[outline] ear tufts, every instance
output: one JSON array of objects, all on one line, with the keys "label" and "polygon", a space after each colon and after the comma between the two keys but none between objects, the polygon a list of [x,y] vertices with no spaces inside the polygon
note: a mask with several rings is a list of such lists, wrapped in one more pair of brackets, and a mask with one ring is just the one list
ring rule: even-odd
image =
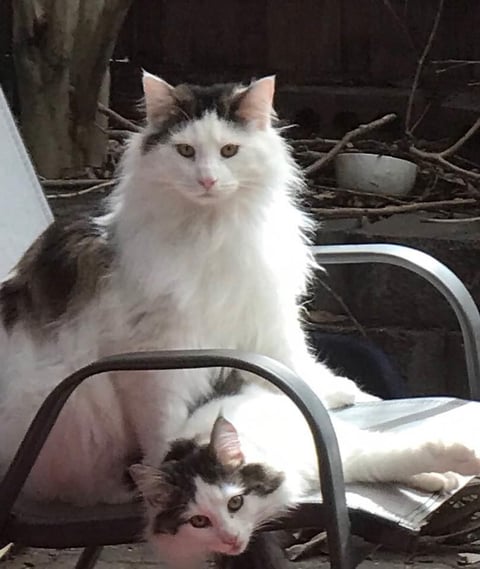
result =
[{"label": "ear tufts", "polygon": [[159,77],[143,70],[143,76],[142,80],[145,99],[147,118],[149,122],[154,121],[166,113],[166,110],[174,103],[173,93],[174,87]]},{"label": "ear tufts", "polygon": [[219,416],[214,424],[211,435],[210,446],[218,460],[224,466],[230,468],[236,468],[240,466],[244,463],[244,456],[240,444],[238,433],[232,423],[226,420],[223,416]]},{"label": "ear tufts", "polygon": [[266,129],[271,123],[271,117],[273,113],[273,99],[275,91],[275,76],[271,75],[262,78],[252,83],[241,96],[241,99],[238,111],[238,115],[245,120],[254,124],[258,128],[262,130]]},{"label": "ear tufts", "polygon": [[164,503],[167,493],[169,485],[164,479],[161,472],[157,468],[142,464],[132,464],[128,470],[130,475],[138,489],[144,498],[145,502],[155,507],[159,507]]}]

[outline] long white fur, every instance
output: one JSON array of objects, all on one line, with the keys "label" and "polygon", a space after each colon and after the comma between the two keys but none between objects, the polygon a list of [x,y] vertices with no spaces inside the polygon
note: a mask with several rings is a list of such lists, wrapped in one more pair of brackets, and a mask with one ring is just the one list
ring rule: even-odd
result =
[{"label": "long white fur", "polygon": [[[226,434],[231,438],[233,426],[236,431],[236,440],[247,464],[259,463],[284,474],[284,480],[276,490],[262,497],[254,493],[245,493],[243,506],[237,513],[229,514],[227,504],[230,497],[243,493],[241,488],[231,488],[218,484],[208,484],[199,477],[194,478],[196,492],[184,518],[196,515],[207,516],[211,521],[210,527],[196,528],[187,523],[180,526],[176,535],[150,533],[149,540],[171,567],[197,566],[212,553],[236,555],[246,548],[253,533],[268,521],[296,506],[303,497],[319,490],[317,457],[309,427],[295,404],[283,395],[252,384],[240,394],[213,400],[195,411],[177,433],[176,438],[195,439],[198,444],[212,444],[212,428],[218,416],[223,416],[228,422],[222,421],[220,429],[228,427]],[[385,433],[362,430],[331,416],[339,444],[346,482],[400,482],[428,491],[449,491],[458,484],[458,479],[453,472],[469,475],[480,473],[480,455],[464,425],[454,432],[433,433],[421,427],[400,433]],[[221,538],[224,534],[235,537],[239,546],[233,551]],[[155,516],[156,510],[147,508],[148,515]]]},{"label": "long white fur", "polygon": [[[307,493],[318,487],[318,473],[316,452],[308,425],[295,404],[282,394],[272,392],[259,385],[250,385],[239,395],[214,400],[196,410],[177,433],[176,438],[194,438],[199,442],[208,443],[215,418],[221,415],[233,424],[238,433],[241,447],[246,463],[260,462],[286,474],[286,490],[290,500],[283,506],[291,506]],[[453,482],[451,477],[411,478],[418,474],[455,472],[467,475],[480,473],[479,449],[465,424],[444,432],[434,432],[421,427],[399,433],[362,430],[331,415],[341,453],[345,482],[402,482],[428,490],[448,490]]]},{"label": "long white fur", "polygon": [[[269,355],[288,365],[309,382],[329,408],[368,398],[351,381],[337,376],[310,355],[299,322],[296,301],[306,282],[312,263],[303,234],[309,223],[296,207],[293,197],[302,180],[283,139],[264,117],[272,113],[273,78],[265,78],[251,85],[244,112],[253,114],[248,130],[233,126],[210,113],[176,133],[172,142],[193,145],[198,152],[195,161],[180,156],[172,144],[160,144],[145,154],[141,151],[142,135],[134,135],[123,158],[121,180],[112,197],[112,212],[96,222],[113,232],[117,256],[110,278],[78,315],[62,322],[49,334],[32,334],[21,322],[9,333],[0,328],[0,418],[2,425],[1,466],[6,468],[41,401],[65,375],[101,356],[124,351],[177,348],[237,348]],[[78,502],[121,501],[129,498],[121,483],[122,458],[140,446],[148,463],[158,464],[165,452],[167,440],[187,416],[187,405],[210,390],[211,372],[169,372],[98,377],[83,384],[66,406],[27,483],[26,492],[40,499],[59,498]],[[165,104],[166,82],[158,81],[158,92],[150,75],[145,82],[148,109]],[[205,194],[197,179],[208,174],[218,180],[209,196]],[[223,144],[239,144],[239,154],[227,160],[218,152]]]}]

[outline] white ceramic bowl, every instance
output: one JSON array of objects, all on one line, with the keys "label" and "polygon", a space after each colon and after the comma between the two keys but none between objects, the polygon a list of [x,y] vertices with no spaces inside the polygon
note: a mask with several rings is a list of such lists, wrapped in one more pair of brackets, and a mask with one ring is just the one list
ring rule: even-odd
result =
[{"label": "white ceramic bowl", "polygon": [[354,189],[371,193],[398,196],[406,195],[414,186],[418,168],[416,164],[406,160],[394,157],[367,153],[342,153],[335,158],[335,168],[338,187],[349,189]]}]

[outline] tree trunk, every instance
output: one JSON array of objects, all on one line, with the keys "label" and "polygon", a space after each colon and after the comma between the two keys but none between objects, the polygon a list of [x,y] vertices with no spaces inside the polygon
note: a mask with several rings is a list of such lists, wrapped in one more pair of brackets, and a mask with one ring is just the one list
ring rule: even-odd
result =
[{"label": "tree trunk", "polygon": [[97,100],[108,103],[108,66],[119,31],[132,0],[15,0],[13,4],[14,20],[14,55],[21,112],[21,126],[24,137],[38,171],[43,176],[53,178],[85,174],[85,170],[102,166],[106,153],[107,139],[99,126],[104,120],[97,115]]}]

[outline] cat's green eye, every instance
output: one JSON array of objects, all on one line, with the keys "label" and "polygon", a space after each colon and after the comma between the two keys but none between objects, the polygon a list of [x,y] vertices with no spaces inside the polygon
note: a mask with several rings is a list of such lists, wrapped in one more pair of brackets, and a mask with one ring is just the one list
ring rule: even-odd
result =
[{"label": "cat's green eye", "polygon": [[211,526],[211,521],[207,516],[201,515],[194,515],[188,520],[191,525],[196,528],[203,528]]},{"label": "cat's green eye", "polygon": [[231,498],[228,502],[227,507],[230,512],[235,512],[239,510],[243,505],[244,501],[244,499],[242,495],[236,495]]},{"label": "cat's green eye", "polygon": [[178,153],[182,156],[186,158],[193,158],[195,155],[195,150],[193,146],[186,144],[176,144],[175,147]]},{"label": "cat's green eye", "polygon": [[231,144],[227,144],[222,147],[220,151],[222,157],[227,158],[228,158],[232,157],[238,153],[239,147],[238,145]]}]

